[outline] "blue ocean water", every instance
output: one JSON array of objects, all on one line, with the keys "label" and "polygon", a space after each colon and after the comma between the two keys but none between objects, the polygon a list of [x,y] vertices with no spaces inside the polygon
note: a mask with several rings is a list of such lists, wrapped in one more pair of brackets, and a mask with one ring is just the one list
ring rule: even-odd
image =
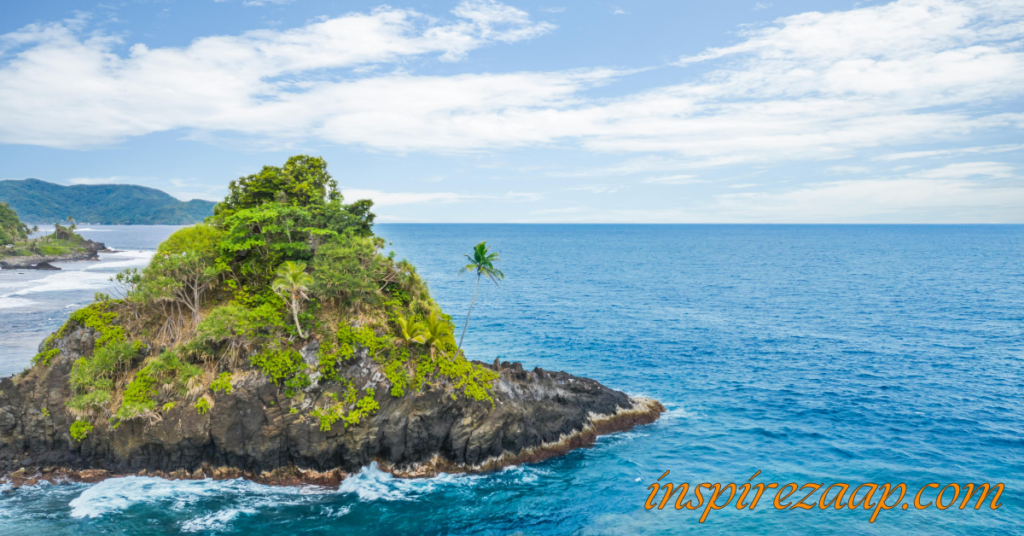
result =
[{"label": "blue ocean water", "polygon": [[[270,488],[242,481],[171,482],[135,477],[90,485],[38,486],[0,495],[0,533],[5,534],[532,534],[1016,534],[1024,531],[1024,226],[387,225],[376,228],[398,254],[416,264],[441,305],[462,324],[475,281],[455,276],[465,254],[482,239],[502,254],[503,286],[482,286],[464,344],[470,357],[488,362],[496,358],[587,376],[628,393],[658,398],[670,410],[655,424],[601,438],[596,445],[553,460],[479,476],[450,476],[414,481],[394,479],[371,467],[346,481],[339,490]],[[699,510],[644,510],[649,485],[668,469],[672,483],[744,483],[759,469],[755,483],[907,482],[911,496],[926,483],[1002,482],[1006,485],[999,510],[889,510],[869,524],[869,511],[775,511],[768,491],[755,511],[722,508],[699,525]],[[32,354],[0,354],[0,368],[20,370]],[[6,345],[14,335],[3,321],[0,336]],[[58,304],[63,291],[55,290],[47,303]]]}]

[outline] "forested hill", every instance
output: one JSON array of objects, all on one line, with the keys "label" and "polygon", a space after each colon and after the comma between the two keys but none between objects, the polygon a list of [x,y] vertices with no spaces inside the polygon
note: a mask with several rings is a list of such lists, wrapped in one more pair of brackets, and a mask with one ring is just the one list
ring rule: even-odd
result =
[{"label": "forested hill", "polygon": [[34,224],[43,224],[66,220],[69,216],[80,222],[99,224],[189,224],[199,222],[212,214],[215,203],[210,201],[194,200],[183,202],[160,190],[134,185],[116,184],[64,186],[34,179],[0,181],[0,201],[8,203],[18,214],[23,222]]}]

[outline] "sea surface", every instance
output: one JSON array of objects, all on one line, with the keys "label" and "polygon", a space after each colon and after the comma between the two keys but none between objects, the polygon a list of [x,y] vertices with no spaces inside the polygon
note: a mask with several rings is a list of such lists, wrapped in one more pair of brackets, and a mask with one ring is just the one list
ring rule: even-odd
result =
[{"label": "sea surface", "polygon": [[[484,240],[501,255],[502,285],[482,284],[464,344],[469,357],[490,362],[496,358],[591,377],[623,392],[660,399],[669,411],[655,424],[600,438],[595,446],[560,458],[485,475],[399,481],[370,466],[337,489],[265,487],[244,481],[169,481],[136,477],[108,480],[99,484],[41,485],[0,494],[0,535],[178,534],[494,534],[1023,534],[1024,520],[1024,226],[468,225],[380,225],[375,228],[398,254],[416,264],[438,301],[462,329],[475,281],[455,274],[474,244]],[[870,510],[775,510],[769,490],[754,511],[734,509],[733,503],[698,523],[700,511],[644,509],[649,485],[669,469],[671,483],[744,483],[760,469],[753,483],[907,483],[909,500],[926,483],[1005,483],[1000,509],[888,510],[869,524]],[[0,272],[0,375],[23,370],[41,340],[96,291],[109,291],[109,276],[126,267],[143,266],[160,240],[174,227],[93,227],[81,233],[124,252],[101,256],[100,262],[65,264],[62,272]]]}]

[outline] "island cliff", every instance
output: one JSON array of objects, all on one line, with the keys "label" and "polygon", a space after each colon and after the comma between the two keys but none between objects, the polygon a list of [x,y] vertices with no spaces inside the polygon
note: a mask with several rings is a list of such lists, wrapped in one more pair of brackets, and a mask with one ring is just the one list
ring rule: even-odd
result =
[{"label": "island cliff", "polygon": [[35,238],[29,238],[30,234],[39,228],[31,229],[21,221],[17,213],[6,203],[0,202],[0,269],[9,270],[19,269],[60,270],[49,263],[91,260],[98,260],[98,252],[106,250],[105,244],[88,240],[74,232],[76,228],[73,220],[69,226],[63,226],[57,223],[52,234]]},{"label": "island cliff", "polygon": [[321,159],[295,156],[282,168],[269,168],[231,184],[231,193],[207,224],[184,229],[167,239],[145,271],[122,273],[123,297],[98,296],[98,302],[74,313],[60,330],[42,343],[30,369],[0,381],[0,476],[19,485],[41,479],[94,481],[112,476],[139,474],[178,478],[247,478],[264,483],[337,485],[345,476],[374,461],[398,477],[426,477],[442,472],[485,472],[507,465],[542,460],[592,443],[597,436],[654,422],[664,409],[657,401],[631,397],[585,378],[509,363],[468,361],[455,344],[451,321],[432,299],[411,265],[380,253],[384,241],[372,235],[368,201],[343,206]]}]

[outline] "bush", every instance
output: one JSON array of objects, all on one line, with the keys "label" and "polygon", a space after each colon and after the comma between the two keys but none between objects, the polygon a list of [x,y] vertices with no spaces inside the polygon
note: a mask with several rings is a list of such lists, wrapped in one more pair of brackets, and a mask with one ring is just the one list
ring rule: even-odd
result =
[{"label": "bush", "polygon": [[221,373],[211,384],[210,387],[214,392],[223,392],[230,395],[233,389],[231,382],[232,378],[232,374],[228,372]]},{"label": "bush", "polygon": [[252,364],[258,368],[266,375],[276,382],[289,377],[296,373],[300,369],[303,364],[302,356],[299,352],[291,348],[271,348],[253,356],[250,359]]},{"label": "bush", "polygon": [[210,404],[208,400],[204,397],[199,399],[194,406],[196,408],[199,415],[203,415],[207,413],[210,409]]},{"label": "bush", "polygon": [[155,409],[156,403],[155,397],[159,394],[155,389],[156,379],[151,376],[147,367],[139,371],[132,382],[126,388],[120,409],[116,412],[116,417],[121,420],[126,420]]},{"label": "bush", "polygon": [[94,428],[92,424],[87,421],[81,420],[76,420],[70,427],[70,434],[73,439],[79,442],[83,441]]}]

